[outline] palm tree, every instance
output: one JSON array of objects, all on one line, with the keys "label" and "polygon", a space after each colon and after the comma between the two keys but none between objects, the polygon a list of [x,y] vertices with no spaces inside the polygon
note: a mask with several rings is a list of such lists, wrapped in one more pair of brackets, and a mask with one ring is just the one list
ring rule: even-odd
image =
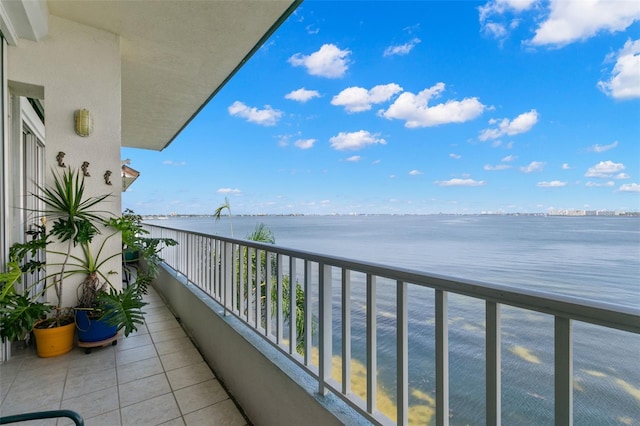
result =
[{"label": "palm tree", "polygon": [[231,218],[231,214],[230,205],[229,201],[227,197],[225,197],[225,202],[218,207],[214,212],[214,216],[217,223],[220,219],[222,214],[222,212],[225,208],[228,212],[229,221],[230,223],[231,237],[233,237],[233,230]]}]

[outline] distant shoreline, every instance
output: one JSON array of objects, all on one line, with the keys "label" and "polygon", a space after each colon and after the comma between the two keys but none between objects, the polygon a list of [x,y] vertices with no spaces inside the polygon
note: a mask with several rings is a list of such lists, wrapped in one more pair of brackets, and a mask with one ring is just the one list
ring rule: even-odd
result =
[{"label": "distant shoreline", "polygon": [[[234,214],[233,217],[330,217],[334,216],[339,217],[361,217],[372,216],[376,217],[383,216],[394,217],[441,216],[469,217],[486,216],[523,216],[546,217],[640,217],[640,212],[625,212],[603,211],[590,212],[580,211],[562,211],[551,213],[469,213],[461,214],[451,213],[417,214],[362,213],[355,213],[341,214],[337,213],[323,214],[306,214],[302,213],[276,214]],[[173,213],[169,214],[161,214],[141,215],[145,220],[152,219],[187,218],[202,217],[214,218],[214,214],[186,214]]]}]

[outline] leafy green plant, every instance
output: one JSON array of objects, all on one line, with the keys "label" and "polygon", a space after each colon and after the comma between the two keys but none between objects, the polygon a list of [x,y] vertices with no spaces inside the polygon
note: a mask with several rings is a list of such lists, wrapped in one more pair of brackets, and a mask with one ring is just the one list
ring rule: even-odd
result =
[{"label": "leafy green plant", "polygon": [[3,342],[9,340],[27,340],[30,332],[36,322],[45,317],[50,311],[52,307],[43,303],[35,303],[28,297],[16,292],[15,284],[20,282],[23,272],[18,261],[14,259],[7,264],[7,271],[0,273],[0,337]]},{"label": "leafy green plant", "polygon": [[101,307],[102,314],[100,320],[106,321],[109,325],[117,327],[118,330],[123,329],[126,337],[132,332],[137,330],[137,324],[143,323],[144,319],[144,313],[142,309],[146,304],[142,299],[141,287],[133,285],[120,291],[110,288],[109,291],[101,291],[96,294],[96,301]]},{"label": "leafy green plant", "polygon": [[[159,266],[163,259],[159,255],[162,248],[166,246],[176,246],[178,242],[170,238],[158,238],[148,237],[149,233],[142,225],[142,216],[135,214],[131,209],[126,209],[121,217],[111,219],[106,223],[117,230],[121,231],[122,237],[123,250],[128,249],[135,253],[137,257],[131,259],[132,265],[136,270],[136,280],[135,284],[140,287],[141,294],[145,294],[148,286],[157,275]],[[144,267],[138,263],[139,259],[144,262]]]}]

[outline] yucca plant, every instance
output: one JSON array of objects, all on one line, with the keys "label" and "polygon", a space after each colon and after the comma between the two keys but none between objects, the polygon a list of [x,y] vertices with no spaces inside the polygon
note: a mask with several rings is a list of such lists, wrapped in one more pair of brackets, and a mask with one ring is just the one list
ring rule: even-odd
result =
[{"label": "yucca plant", "polygon": [[52,225],[49,235],[55,238],[61,243],[66,243],[66,250],[62,252],[55,252],[63,256],[63,261],[57,264],[60,268],[59,272],[48,276],[51,280],[51,284],[44,289],[52,286],[57,296],[56,314],[51,322],[55,326],[60,325],[61,321],[63,286],[65,278],[71,275],[66,268],[71,257],[73,248],[78,244],[87,245],[91,242],[95,235],[100,233],[99,226],[108,212],[94,209],[97,205],[109,198],[112,194],[104,194],[92,197],[85,196],[85,187],[84,174],[69,167],[60,174],[53,171],[53,185],[49,187],[38,187],[39,193],[31,194],[45,205],[45,209],[42,213]]}]

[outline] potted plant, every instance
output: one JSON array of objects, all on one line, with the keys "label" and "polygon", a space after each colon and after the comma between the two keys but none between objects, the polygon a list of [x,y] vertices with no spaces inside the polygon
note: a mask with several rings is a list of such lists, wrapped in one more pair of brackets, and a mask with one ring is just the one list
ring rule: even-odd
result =
[{"label": "potted plant", "polygon": [[159,253],[164,246],[172,246],[177,245],[176,241],[170,238],[155,238],[149,237],[150,233],[142,225],[142,217],[136,214],[130,209],[125,209],[121,217],[112,218],[107,221],[107,225],[121,232],[122,237],[123,259],[123,267],[134,267],[136,278],[135,284],[139,292],[145,293],[148,285],[156,276],[161,259]]},{"label": "potted plant", "polygon": [[[14,244],[11,248],[7,272],[1,277],[0,310],[2,314],[2,328],[0,335],[4,341],[26,338],[33,327],[39,356],[45,357],[59,355],[72,349],[75,332],[73,309],[62,307],[63,288],[66,279],[79,273],[96,273],[104,263],[93,259],[90,252],[90,245],[96,235],[101,233],[101,227],[108,213],[96,209],[110,194],[92,197],[86,196],[84,175],[70,168],[61,173],[53,172],[53,182],[51,186],[39,188],[39,194],[31,194],[46,206],[42,213],[52,224],[48,230],[44,218],[37,236],[27,243]],[[20,292],[16,292],[15,285],[20,279],[19,275],[42,270],[49,265],[56,271],[47,270],[44,277]],[[46,248],[47,262],[36,262],[29,260],[29,254]],[[52,305],[42,302],[49,289],[55,292],[56,304]],[[126,318],[129,329],[136,326],[130,324],[140,317],[128,314],[115,316]],[[53,243],[59,243],[63,248],[55,250],[50,249]],[[77,245],[83,249],[83,257],[77,256]],[[114,290],[103,293],[119,293]],[[122,308],[122,304],[111,309]],[[48,338],[51,334],[55,335],[54,339]],[[104,260],[118,255],[118,252]],[[104,246],[103,240],[100,251]]]}]

